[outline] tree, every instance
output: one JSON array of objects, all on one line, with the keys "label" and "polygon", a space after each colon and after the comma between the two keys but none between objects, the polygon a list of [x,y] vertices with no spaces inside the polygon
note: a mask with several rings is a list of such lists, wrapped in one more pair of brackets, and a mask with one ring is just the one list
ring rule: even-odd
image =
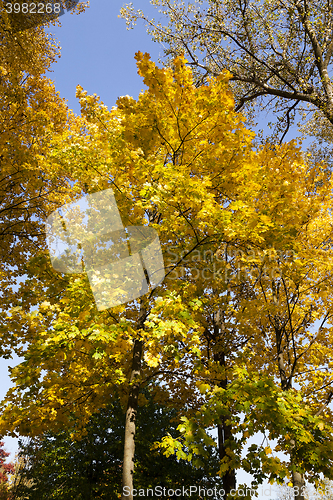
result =
[{"label": "tree", "polygon": [[0,442],[0,483],[3,483],[8,481],[8,474],[12,474],[13,472],[13,464],[11,463],[6,463],[5,460],[10,454],[4,450],[4,442]]},{"label": "tree", "polygon": [[[0,255],[2,266],[0,275],[1,285],[2,319],[6,316],[5,310],[11,307],[11,291],[17,280],[24,279],[26,262],[44,245],[44,222],[47,215],[56,207],[68,200],[69,193],[73,193],[67,174],[49,165],[45,168],[44,160],[48,152],[52,137],[61,136],[68,125],[67,108],[65,102],[56,91],[53,82],[44,75],[59,54],[55,41],[40,28],[14,32],[10,24],[6,10],[2,8],[0,14],[0,71],[1,75],[0,84],[1,103],[0,108],[0,147],[1,151],[0,160],[1,169],[0,184]],[[6,333],[1,349],[1,354],[10,358],[10,347],[6,348],[11,334]]]},{"label": "tree", "polygon": [[45,220],[45,214],[60,203],[57,199],[70,191],[66,172],[54,172],[54,168],[44,169],[43,163],[52,135],[62,134],[68,123],[67,118],[68,109],[64,101],[55,90],[53,82],[45,76],[51,65],[60,54],[56,41],[41,28],[14,31],[11,22],[11,16],[3,6],[0,13],[0,72],[1,76],[0,85],[1,104],[0,111],[1,126],[0,133],[1,161],[0,197],[1,234],[2,262],[13,267],[19,266],[25,255],[32,251],[43,231],[39,222]]},{"label": "tree", "polygon": [[[241,466],[255,475],[257,482],[263,473],[270,471],[270,480],[283,479],[283,474],[292,473],[294,484],[301,491],[303,481],[299,474],[307,471],[310,480],[319,479],[317,466],[321,461],[321,471],[330,476],[332,468],[331,455],[332,414],[329,406],[332,396],[332,378],[329,360],[331,355],[332,331],[330,324],[332,283],[330,242],[332,227],[330,211],[330,184],[323,169],[310,169],[296,156],[287,161],[280,147],[265,153],[260,174],[263,180],[261,189],[251,200],[243,201],[239,208],[244,214],[244,208],[251,206],[258,219],[265,221],[268,230],[261,233],[255,245],[239,240],[224,242],[215,254],[213,249],[206,259],[203,253],[196,256],[195,269],[204,268],[210,289],[199,298],[204,305],[196,315],[204,333],[200,341],[204,344],[200,374],[208,379],[202,387],[206,397],[202,411],[182,427],[183,441],[188,446],[186,434],[190,430],[202,431],[208,420],[218,422],[217,409],[220,401],[224,407],[224,436],[229,433],[225,448],[229,451],[223,459],[232,479],[232,471]],[[292,457],[287,469],[275,458],[269,446],[252,446],[249,453],[240,461],[243,440],[232,438],[231,434],[244,433],[246,438],[259,430],[270,439],[280,439],[276,451],[284,451]],[[189,259],[185,263],[187,281],[193,282],[188,296],[183,294],[183,301],[192,301],[194,284],[201,279],[201,272],[193,273],[194,262]],[[221,386],[217,388],[216,360],[224,367]],[[310,445],[317,441],[317,453]]]},{"label": "tree", "polygon": [[[137,53],[138,66],[148,88],[136,101],[128,96],[120,98],[110,112],[97,96],[89,96],[78,87],[82,112],[63,136],[56,136],[47,161],[57,164],[77,180],[76,192],[97,192],[112,186],[124,227],[148,225],[157,229],[165,258],[166,278],[161,285],[143,296],[140,300],[101,311],[96,309],[86,273],[56,275],[45,252],[33,258],[27,267],[27,279],[16,293],[18,307],[6,319],[6,324],[20,342],[26,343],[23,362],[11,371],[16,386],[6,396],[0,431],[34,436],[49,429],[56,430],[67,424],[79,436],[92,414],[106,405],[116,389],[128,411],[125,446],[124,486],[132,488],[135,422],[142,388],[153,379],[163,378],[163,384],[155,386],[155,401],[171,406],[185,419],[180,431],[186,437],[187,455],[181,443],[166,437],[165,447],[176,452],[178,458],[189,458],[198,466],[205,451],[202,443],[213,444],[205,430],[213,426],[232,431],[226,440],[219,431],[222,483],[227,495],[231,491],[231,472],[242,466],[255,473],[258,483],[265,477],[284,478],[291,466],[268,456],[270,451],[251,449],[243,461],[240,452],[250,435],[266,426],[287,451],[292,451],[283,424],[301,437],[296,458],[305,457],[298,469],[317,472],[328,469],[331,453],[327,438],[331,436],[331,426],[312,414],[314,405],[307,409],[307,401],[286,387],[281,387],[272,374],[280,375],[275,357],[262,356],[262,329],[266,329],[268,346],[274,345],[274,329],[266,317],[280,311],[275,302],[261,303],[262,286],[271,297],[273,286],[251,277],[245,281],[239,273],[231,280],[212,277],[212,265],[217,256],[227,254],[226,247],[246,250],[243,264],[244,272],[252,266],[260,269],[263,256],[273,269],[278,257],[267,259],[268,249],[279,250],[291,284],[308,267],[314,275],[311,292],[302,291],[306,301],[312,292],[321,308],[330,301],[330,272],[323,273],[327,286],[318,299],[315,280],[320,280],[311,267],[316,255],[315,244],[324,256],[326,231],[330,230],[329,198],[322,188],[323,170],[309,168],[295,143],[253,149],[251,141],[253,134],[243,127],[243,117],[234,111],[234,102],[228,87],[228,73],[209,80],[208,84],[196,87],[183,58],[175,59],[173,69],[159,69],[144,55]],[[237,257],[223,260],[220,266],[224,272],[243,260]],[[300,254],[302,263],[291,261],[288,248]],[[324,458],[321,463],[313,451],[320,446]],[[195,271],[203,266],[208,271],[195,278]],[[171,274],[182,269],[185,273],[176,280]],[[328,340],[326,336],[318,338],[318,349]],[[305,311],[295,308],[296,319],[300,319]],[[200,261],[197,251],[211,256]],[[175,252],[176,262],[168,252],[171,245]],[[240,419],[242,412],[246,414],[245,429]],[[246,359],[249,374],[241,370]],[[294,416],[303,411],[300,423]],[[237,430],[242,432],[242,439],[236,439]],[[305,245],[309,234],[311,248]],[[280,307],[285,314],[286,300]],[[228,353],[222,350],[230,342]]]},{"label": "tree", "polygon": [[[204,174],[217,170],[216,155],[223,154],[223,162],[229,171],[227,179],[223,170],[216,172],[223,185],[227,186],[230,194],[241,189],[236,178],[231,181],[233,172],[245,165],[246,151],[250,152],[250,133],[243,128],[241,117],[232,112],[233,102],[224,77],[217,79],[211,87],[195,89],[190,73],[185,71],[182,60],[175,61],[175,73],[159,70],[145,57],[137,55],[151,90],[143,94],[137,104],[131,99],[123,98],[119,100],[118,109],[109,111],[98,103],[97,97],[88,97],[79,89],[83,117],[73,124],[67,141],[62,137],[55,146],[50,161],[60,162],[64,170],[70,168],[72,178],[79,178],[82,191],[88,185],[90,189],[123,186],[117,190],[117,199],[124,225],[141,224],[146,214],[151,224],[161,228],[161,242],[167,248],[175,227],[180,243],[193,249],[215,237],[214,218],[221,218],[220,203],[215,205],[214,197],[223,198],[219,183],[215,186]],[[23,308],[12,313],[6,320],[21,340],[23,331],[32,348],[26,354],[26,363],[14,370],[13,375],[19,378],[21,369],[43,367],[50,376],[38,381],[39,375],[32,376],[38,386],[33,387],[31,377],[24,400],[32,410],[36,388],[44,402],[33,408],[34,416],[28,417],[36,424],[24,423],[19,416],[22,410],[18,408],[17,415],[21,433],[39,432],[50,423],[50,409],[53,424],[67,418],[63,411],[73,411],[80,401],[86,414],[82,421],[83,425],[95,407],[99,408],[117,385],[124,384],[128,370],[128,356],[133,344],[140,347],[141,335],[146,343],[155,330],[142,331],[142,323],[153,310],[154,304],[143,303],[142,316],[138,316],[136,305],[118,308],[109,313],[97,313],[92,304],[86,278],[56,278],[44,256],[32,260],[27,272],[31,276],[22,286],[17,295]],[[158,336],[180,334],[188,338],[187,347],[194,355],[197,338],[190,333],[191,323],[180,308],[164,333],[155,329]],[[155,352],[156,346],[152,342],[153,354],[145,353],[145,368],[148,378],[159,360]],[[191,219],[201,212],[202,222],[201,236],[186,219],[192,211]],[[194,399],[193,390],[183,385],[179,406]],[[45,296],[46,283],[53,298],[41,305],[40,313],[30,312],[31,305],[38,305]],[[49,372],[48,364],[54,365],[55,359],[66,364],[58,371],[60,385],[55,381],[53,369]],[[169,188],[163,193],[163,186],[156,181],[165,177],[165,168],[169,168]],[[88,358],[81,356],[74,346],[82,341],[82,350],[88,349]],[[66,361],[58,349],[59,343],[72,352],[66,354]],[[188,181],[185,185],[179,173],[180,165]],[[174,359],[167,356],[166,363],[174,370]],[[139,395],[136,391],[132,406],[134,414]],[[124,186],[134,195],[132,201],[125,192]],[[42,281],[34,278],[39,266]],[[133,441],[128,464],[133,462]],[[247,180],[242,179],[246,189],[252,189]],[[65,388],[56,396],[56,386]],[[169,107],[169,116],[165,116],[165,104]],[[230,218],[233,214],[226,209],[225,217]],[[159,216],[160,195],[163,211]],[[198,146],[194,152],[192,145],[193,139]],[[94,402],[85,399],[94,394]],[[57,316],[59,325],[52,329]],[[92,169],[85,168],[93,162],[93,180]],[[92,364],[87,373],[87,360]],[[125,120],[121,129],[119,118]],[[184,374],[188,370],[184,359]],[[107,370],[105,355],[109,360]]]},{"label": "tree", "polygon": [[0,498],[4,500],[9,498],[8,481],[8,475],[14,474],[14,466],[12,462],[6,463],[6,458],[11,454],[4,450],[4,442],[0,442]]},{"label": "tree", "polygon": [[[64,102],[59,98],[51,84],[43,75],[57,54],[56,48],[42,30],[14,34],[8,25],[5,9],[1,9],[0,33],[2,41],[0,51],[1,78],[0,89],[2,105],[0,111],[2,127],[0,133],[1,155],[1,258],[3,263],[11,266],[20,265],[26,251],[32,248],[32,242],[38,226],[38,221],[32,222],[34,214],[38,218],[42,209],[42,201],[49,188],[47,176],[39,168],[40,160],[46,149],[51,126],[59,129],[65,125],[67,109]],[[20,237],[20,243],[15,246]],[[26,248],[22,248],[25,242]]]},{"label": "tree", "polygon": [[[91,182],[91,169],[86,170],[84,165],[89,165],[94,157],[94,181],[96,188],[107,187],[109,177],[113,186],[131,186],[137,176],[139,180],[131,204],[122,189],[119,189],[117,199],[121,211],[124,224],[135,225],[137,219],[140,224],[145,213],[153,225],[161,218],[155,208],[156,202],[152,198],[152,193],[144,185],[145,179],[163,177],[166,164],[170,163],[170,182],[174,183],[175,187],[179,192],[176,196],[182,204],[188,197],[186,193],[190,185],[194,193],[204,197],[208,203],[212,204],[212,196],[205,191],[210,189],[210,182],[203,184],[201,172],[191,180],[192,174],[191,170],[186,172],[187,162],[200,156],[200,150],[193,156],[193,151],[191,146],[192,136],[201,144],[202,153],[197,168],[204,162],[212,164],[212,155],[218,154],[218,149],[224,138],[222,130],[226,127],[229,143],[230,153],[227,153],[226,160],[232,172],[243,160],[233,154],[233,148],[245,148],[250,134],[242,128],[241,118],[231,113],[232,99],[227,89],[225,78],[218,79],[215,86],[211,88],[196,90],[192,83],[190,74],[183,74],[183,62],[176,61],[174,84],[172,74],[154,68],[146,55],[142,61],[142,66],[148,77],[152,69],[156,75],[151,82],[152,90],[141,97],[136,110],[137,119],[134,123],[131,109],[135,104],[134,100],[120,99],[118,113],[126,119],[126,129],[119,136],[119,117],[114,111],[108,112],[103,106],[99,106],[97,98],[87,98],[85,94],[81,94],[83,117],[71,129],[68,145],[64,147],[64,139],[59,140],[59,147],[52,156],[52,162],[61,161],[64,169],[69,166],[72,170],[72,176],[80,179],[82,189]],[[108,392],[116,384],[123,383],[128,365],[127,357],[132,348],[131,344],[135,341],[135,347],[140,346],[141,339],[137,337],[136,328],[140,331],[142,324],[148,314],[144,309],[138,326],[133,329],[132,323],[138,321],[136,305],[119,309],[111,315],[104,313],[104,318],[100,315],[96,316],[96,311],[89,305],[91,294],[86,288],[86,280],[68,279],[56,280],[44,258],[31,262],[32,276],[36,273],[36,266],[42,266],[46,272],[44,277],[49,280],[51,275],[51,293],[56,299],[42,306],[43,313],[37,317],[42,320],[39,331],[41,335],[54,321],[53,314],[58,314],[59,297],[64,297],[70,308],[57,328],[59,332],[64,331],[64,341],[67,345],[68,312],[73,319],[78,314],[84,321],[79,320],[80,326],[77,332],[81,337],[80,329],[84,327],[84,333],[89,329],[89,320],[87,314],[87,305],[90,309],[92,325],[97,323],[100,334],[89,336],[91,340],[85,343],[91,353],[93,366],[97,367],[96,362],[100,356],[103,378],[108,384]],[[19,296],[26,296],[24,311],[15,312],[15,320],[22,334],[22,324],[26,325],[28,338],[37,346],[37,331],[34,327],[33,340],[30,336],[31,315],[30,306],[38,304],[39,297],[45,296],[45,283],[39,283],[32,278],[22,285]],[[71,393],[72,401],[80,401],[88,389],[87,395],[92,395],[90,381],[95,380],[92,386],[96,386],[96,371],[92,367],[86,383],[82,383],[82,368],[86,371],[86,361],[78,360],[77,373],[81,382],[77,386],[78,394]],[[175,219],[173,202],[166,204],[163,213],[164,232],[163,236],[164,246],[170,239],[170,216],[178,226],[177,215]],[[94,337],[101,346],[108,340],[107,354],[113,361],[107,374],[104,365],[104,348],[96,352],[91,341]],[[39,347],[46,348],[43,357],[46,362],[44,366],[47,370],[48,359],[54,361],[54,349],[58,345],[59,337],[55,344],[40,342]],[[179,183],[179,166],[178,153],[183,149],[184,172],[190,180],[188,184]],[[131,170],[134,158],[138,158],[137,168],[139,172],[134,175],[131,171],[125,172],[114,163],[126,164]],[[188,97],[182,102],[184,106],[179,111],[179,117],[174,115],[173,100],[177,106],[179,102],[179,92],[183,94],[188,93]],[[198,214],[205,202],[193,197],[193,208],[186,208]],[[182,323],[176,316],[174,322],[177,334],[187,328],[187,322],[182,319]],[[169,121],[164,124],[165,104],[171,98]],[[166,97],[155,88],[156,84],[164,87],[170,97]],[[185,215],[181,219],[187,232],[192,230]],[[147,357],[147,368],[156,366],[156,359]],[[72,357],[70,366],[64,367],[64,374],[73,369],[76,363]],[[203,216],[211,228],[213,212]],[[100,394],[99,401],[95,398],[95,404],[99,404],[107,398],[105,392]],[[82,305],[82,311],[79,310],[78,293],[81,287]],[[74,294],[76,298],[74,310],[72,308],[73,303],[67,294]],[[197,99],[197,113],[192,110],[193,98]],[[180,116],[184,123],[184,130],[178,130]],[[128,464],[133,462],[133,442]],[[190,391],[185,389],[182,396],[184,402]],[[162,126],[161,132],[155,125],[155,115],[158,119],[158,125]],[[53,352],[51,359],[46,352],[50,347]],[[45,418],[38,417],[39,423],[44,426]],[[237,133],[233,136],[227,131],[233,128]],[[136,127],[143,133],[142,137],[134,131]],[[117,168],[111,174],[104,168]],[[53,374],[50,389],[55,390]],[[114,330],[114,343],[110,337],[110,331]],[[89,148],[87,149],[88,132],[91,139]],[[189,340],[188,346],[194,346],[194,340]],[[220,217],[220,209],[216,207],[216,215]],[[12,315],[9,319],[12,328],[17,329],[12,323]],[[58,415],[54,414],[54,420],[61,421]],[[87,416],[92,410],[87,404]],[[156,189],[155,180],[150,189]],[[200,109],[204,113],[198,120]],[[227,117],[225,113],[226,106],[229,111]],[[100,388],[106,389],[104,381]],[[96,124],[98,124],[98,134],[96,135]],[[45,313],[46,324],[42,321]],[[217,147],[210,146],[215,141]],[[65,379],[59,371],[63,383]],[[166,135],[163,142],[163,129]],[[194,240],[193,245],[197,246],[198,242]],[[35,297],[30,293],[33,288]],[[96,183],[96,171],[99,176]],[[138,396],[136,392],[135,397],[137,403]],[[233,182],[236,190],[237,182]],[[221,99],[222,91],[225,97]],[[215,135],[221,133],[221,138]],[[124,137],[128,143],[127,149]],[[190,401],[194,396],[188,396]],[[67,387],[64,391],[69,394]],[[117,365],[117,372],[113,371]],[[121,318],[125,311],[126,316]],[[46,383],[45,377],[42,386]],[[111,143],[112,149],[108,149]],[[208,234],[204,239],[208,239]]]},{"label": "tree", "polygon": [[332,3],[323,1],[287,0],[266,0],[262,2],[243,0],[215,0],[187,2],[173,2],[169,0],[152,0],[152,4],[160,7],[166,21],[157,23],[147,18],[142,11],[135,12],[132,4],[122,9],[121,13],[130,28],[140,18],[146,21],[150,35],[165,46],[165,55],[172,58],[183,52],[195,70],[198,84],[202,84],[209,75],[218,75],[224,68],[232,73],[232,87],[235,94],[235,110],[248,109],[256,102],[273,110],[277,120],[277,130],[281,132],[281,144],[291,124],[296,111],[303,104],[309,105],[311,110],[317,110],[332,123],[333,119],[333,98],[330,68],[333,50],[332,25]]},{"label": "tree", "polygon": [[[24,465],[19,469],[12,493],[15,498],[21,497],[32,499],[71,499],[76,498],[83,499],[98,498],[117,499],[121,482],[121,472],[124,436],[123,429],[125,415],[122,407],[116,399],[113,403],[91,417],[87,426],[87,434],[79,441],[72,440],[68,429],[55,434],[50,431],[29,441],[25,444],[21,443],[20,455],[24,460]],[[210,458],[202,469],[195,469],[190,463],[163,456],[159,451],[151,449],[153,443],[167,432],[175,437],[177,424],[175,411],[167,409],[153,403],[150,395],[146,392],[148,400],[138,416],[137,427],[136,457],[134,475],[137,489],[146,490],[157,486],[168,489],[188,488],[191,484],[199,484],[204,488],[218,486],[221,480],[215,476],[218,470],[218,460],[212,448],[209,452]],[[183,494],[179,497],[184,498]]]}]

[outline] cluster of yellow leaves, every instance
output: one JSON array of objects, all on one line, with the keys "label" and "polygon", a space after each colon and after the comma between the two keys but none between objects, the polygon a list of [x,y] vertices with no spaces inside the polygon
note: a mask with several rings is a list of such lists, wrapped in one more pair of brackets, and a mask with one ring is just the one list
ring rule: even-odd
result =
[{"label": "cluster of yellow leaves", "polygon": [[[70,198],[70,185],[64,172],[57,171],[57,166],[43,163],[49,152],[52,141],[58,136],[62,136],[67,126],[67,106],[56,91],[53,82],[45,75],[51,64],[59,55],[59,49],[55,41],[40,28],[30,30],[14,31],[5,9],[2,7],[0,14],[0,73],[0,94],[1,98],[0,111],[0,214],[1,233],[0,256],[2,264],[0,273],[2,310],[0,319],[5,319],[11,304],[17,305],[16,299],[12,294],[12,288],[18,276],[20,280],[25,271],[25,266],[32,256],[45,245],[44,222],[46,215]],[[3,323],[1,327],[2,341],[2,352],[8,355],[13,337]],[[13,314],[16,319],[19,314],[17,310]],[[5,350],[6,343],[9,347]]]},{"label": "cluster of yellow leaves", "polygon": [[[7,395],[0,424],[1,432],[37,433],[51,425],[71,424],[73,415],[80,415],[82,427],[93,412],[104,406],[117,390],[125,402],[131,349],[136,339],[144,341],[143,384],[153,378],[164,382],[156,390],[156,400],[168,401],[200,429],[215,425],[222,416],[234,409],[231,423],[235,434],[241,421],[239,416],[242,411],[255,415],[247,401],[237,403],[246,380],[236,368],[245,365],[251,378],[259,372],[269,385],[255,383],[257,406],[270,421],[268,427],[272,437],[282,435],[276,414],[290,423],[295,419],[295,407],[283,413],[283,404],[270,411],[271,399],[265,397],[265,389],[271,386],[271,394],[281,393],[278,377],[282,377],[289,399],[288,380],[300,383],[299,409],[310,404],[306,422],[290,430],[310,438],[304,442],[316,444],[313,429],[323,430],[309,417],[319,406],[308,389],[309,381],[317,390],[317,400],[322,403],[327,395],[324,385],[332,382],[326,363],[332,339],[331,328],[326,324],[314,335],[310,332],[319,318],[331,318],[331,251],[328,244],[332,229],[330,206],[331,184],[320,167],[308,168],[296,143],[264,147],[254,152],[251,142],[254,134],[244,128],[242,116],[234,111],[234,102],[228,86],[230,74],[224,73],[197,88],[183,56],[175,59],[173,69],[159,69],[145,53],[136,55],[139,70],[148,89],[135,100],[127,96],[118,99],[117,106],[109,110],[96,95],[90,96],[79,86],[77,91],[82,111],[80,117],[69,115],[69,128],[61,135],[52,136],[52,146],[43,159],[43,168],[51,167],[77,181],[73,190],[90,193],[112,187],[124,226],[149,225],[158,230],[165,262],[166,278],[161,286],[146,297],[148,314],[143,328],[136,328],[139,312],[135,302],[100,312],[95,307],[86,276],[57,276],[44,255],[30,263],[29,278],[20,288],[16,296],[21,307],[6,318],[17,345],[24,344],[25,361],[12,372],[15,388]],[[258,464],[250,454],[247,458],[256,472],[265,460],[263,473],[282,478],[287,471],[263,450]],[[239,451],[244,441],[230,443],[222,466],[226,468],[242,466]],[[308,452],[303,460],[305,469],[319,471]],[[193,454],[201,454],[200,440],[207,435],[199,431]],[[243,436],[245,440],[256,428],[249,425]],[[225,381],[232,385],[229,393],[221,385]],[[309,420],[311,429],[308,436],[303,428]],[[256,429],[263,428],[263,420],[258,417]],[[285,359],[284,368],[275,361]]]}]

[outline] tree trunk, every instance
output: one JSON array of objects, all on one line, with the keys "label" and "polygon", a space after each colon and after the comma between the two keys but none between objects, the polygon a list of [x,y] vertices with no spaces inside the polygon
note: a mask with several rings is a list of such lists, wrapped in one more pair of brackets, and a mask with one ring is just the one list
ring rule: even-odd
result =
[{"label": "tree trunk", "polygon": [[292,479],[294,491],[294,500],[305,500],[304,494],[303,494],[305,486],[305,482],[303,477],[299,472],[293,471],[292,474]]},{"label": "tree trunk", "polygon": [[[284,391],[288,391],[292,387],[291,378],[286,377],[286,372],[284,360],[284,356],[282,344],[282,333],[278,328],[276,330],[277,356],[279,372],[280,373],[281,387]],[[303,475],[296,471],[292,471],[292,477],[294,496],[294,500],[305,500],[303,492],[305,487],[305,483]],[[291,464],[294,465],[294,460],[291,454]],[[292,439],[291,443],[294,441]],[[295,441],[294,444],[295,447]]]},{"label": "tree trunk", "polygon": [[[229,416],[225,416],[221,418],[221,422],[218,426],[218,447],[220,460],[227,456],[226,450],[233,439],[232,429],[231,425],[226,424],[226,420],[228,420]],[[222,311],[218,311],[215,316],[214,331],[215,341],[224,343],[226,340],[224,319]],[[236,489],[236,469],[228,469],[222,477],[223,487],[226,499],[231,490]],[[222,346],[222,350],[214,353],[214,361],[219,363],[222,368],[226,369],[226,354]],[[225,389],[227,388],[228,382],[226,373],[219,385]]]},{"label": "tree trunk", "polygon": [[133,478],[134,466],[135,444],[136,419],[140,386],[139,378],[141,369],[141,362],[143,343],[141,340],[135,340],[133,351],[133,356],[130,380],[130,390],[126,414],[125,429],[124,452],[123,466],[122,483],[122,500],[133,500]]},{"label": "tree trunk", "polygon": [[[226,455],[226,440],[232,439],[231,426],[225,424],[225,418],[223,418],[223,422],[218,425],[218,443],[219,457],[221,461]],[[230,494],[231,490],[236,488],[236,471],[233,469],[229,469],[224,475],[222,479],[223,483],[223,488],[225,492],[225,498],[227,498],[227,495]]]}]

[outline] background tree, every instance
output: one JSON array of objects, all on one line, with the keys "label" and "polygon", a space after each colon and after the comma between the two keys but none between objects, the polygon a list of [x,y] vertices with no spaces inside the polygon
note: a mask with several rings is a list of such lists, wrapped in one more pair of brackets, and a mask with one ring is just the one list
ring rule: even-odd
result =
[{"label": "background tree", "polygon": [[11,454],[6,452],[4,448],[4,442],[0,442],[0,498],[3,500],[9,499],[10,497],[9,485],[8,482],[9,478],[8,476],[14,473],[14,464],[11,462],[6,462],[6,458]]},{"label": "background tree", "polygon": [[293,120],[296,111],[304,104],[306,111],[317,110],[332,123],[333,119],[333,97],[330,71],[333,49],[332,2],[308,0],[266,0],[259,3],[254,0],[197,0],[190,2],[177,2],[169,0],[152,0],[152,4],[160,7],[166,21],[156,22],[147,18],[142,11],[135,11],[132,5],[123,8],[121,12],[130,28],[139,17],[146,21],[148,31],[154,39],[165,46],[165,55],[172,58],[183,52],[195,71],[198,84],[202,84],[209,75],[218,75],[224,68],[232,73],[231,83],[235,97],[235,110],[250,111],[257,102],[261,109],[269,109],[274,111],[281,143]]},{"label": "background tree", "polygon": [[[119,499],[122,470],[124,434],[123,430],[125,414],[121,405],[115,399],[113,403],[92,416],[86,429],[87,433],[80,441],[72,440],[68,429],[57,433],[49,432],[30,440],[24,445],[21,441],[20,456],[24,457],[24,465],[18,472],[17,487],[12,489],[13,498],[41,499],[89,499],[94,498]],[[208,451],[209,457],[204,467],[197,469],[189,462],[179,461],[174,457],[166,457],[156,449],[151,450],[153,443],[167,432],[176,437],[177,418],[176,411],[153,403],[151,396],[146,390],[147,405],[142,407],[137,420],[136,445],[136,456],[134,476],[137,490],[158,487],[175,489],[197,484],[204,488],[221,486],[221,478],[217,477],[219,462],[214,448],[210,447]]]},{"label": "background tree", "polygon": [[[0,94],[1,98],[0,111],[0,221],[1,297],[2,309],[0,315],[4,319],[12,303],[12,288],[18,280],[24,279],[25,266],[31,257],[45,245],[45,233],[44,222],[47,215],[56,207],[68,200],[68,194],[73,193],[66,171],[55,170],[55,166],[45,166],[44,162],[52,140],[58,133],[61,137],[68,125],[67,106],[56,91],[53,83],[46,75],[50,66],[59,55],[59,49],[55,41],[40,27],[14,32],[5,9],[1,7],[0,18]],[[1,353],[6,356],[10,356],[10,347],[5,348],[11,336],[9,331],[1,330],[4,334]]]}]

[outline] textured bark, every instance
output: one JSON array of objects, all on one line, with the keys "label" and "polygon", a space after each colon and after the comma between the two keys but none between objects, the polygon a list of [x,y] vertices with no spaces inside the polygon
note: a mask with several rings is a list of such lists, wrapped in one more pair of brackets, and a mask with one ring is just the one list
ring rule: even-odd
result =
[{"label": "textured bark", "polygon": [[132,367],[130,381],[131,384],[126,414],[125,429],[124,452],[122,484],[122,499],[133,500],[133,477],[134,467],[135,445],[136,419],[140,386],[138,378],[140,376],[142,351],[143,343],[139,340],[135,340],[133,351]]},{"label": "textured bark", "polygon": [[292,479],[294,491],[294,499],[297,500],[305,500],[303,493],[305,485],[305,482],[303,476],[298,472],[294,471],[293,473],[292,471]]},{"label": "textured bark", "polygon": [[[221,422],[218,426],[218,447],[220,460],[227,456],[226,449],[230,447],[230,444],[233,439],[232,429],[231,425],[227,424],[226,422],[230,417],[227,415],[221,418]],[[223,314],[224,313],[219,310],[215,317],[214,328],[215,340],[219,340],[222,344],[226,342],[225,329]],[[223,484],[223,488],[225,492],[225,499],[230,494],[231,490],[236,488],[236,469],[228,469],[222,477]],[[222,367],[226,368],[226,354],[224,349],[214,353],[214,361],[218,362]],[[224,379],[220,382],[220,386],[226,389],[228,384],[227,376],[225,375]]]},{"label": "textured bark", "polygon": [[[226,441],[232,439],[231,426],[225,424],[225,417],[220,425],[218,425],[218,443],[219,457],[221,461],[226,455]],[[223,488],[225,492],[225,499],[227,496],[231,491],[232,489],[236,489],[236,471],[233,469],[229,469],[224,475],[222,479],[223,483]]]},{"label": "textured bark", "polygon": [[[138,338],[134,341],[132,364],[130,378],[130,387],[126,414],[125,427],[124,452],[122,482],[122,500],[133,500],[133,478],[134,468],[135,446],[136,418],[138,407],[138,400],[140,389],[140,382],[143,342]],[[144,323],[147,316],[147,308],[143,305],[145,300],[141,297],[140,304],[140,313],[137,321],[136,328],[138,332],[144,328]]]},{"label": "textured bark", "polygon": [[284,359],[284,354],[282,342],[283,340],[283,332],[281,332],[277,327],[276,329],[276,336],[277,356],[278,368],[279,370],[281,385],[282,390],[287,390],[292,387],[291,386],[291,382],[290,378],[287,377]]},{"label": "textured bark", "polygon": [[[282,333],[277,327],[276,332],[277,358],[280,376],[281,384],[282,389],[286,391],[290,389],[292,385],[291,382],[291,377],[287,378],[284,359],[283,353],[282,338]],[[294,500],[305,500],[303,493],[305,487],[305,483],[303,475],[296,471],[292,471],[292,479],[294,491]],[[295,463],[291,455],[291,466]],[[295,447],[295,441],[294,444]]]}]

